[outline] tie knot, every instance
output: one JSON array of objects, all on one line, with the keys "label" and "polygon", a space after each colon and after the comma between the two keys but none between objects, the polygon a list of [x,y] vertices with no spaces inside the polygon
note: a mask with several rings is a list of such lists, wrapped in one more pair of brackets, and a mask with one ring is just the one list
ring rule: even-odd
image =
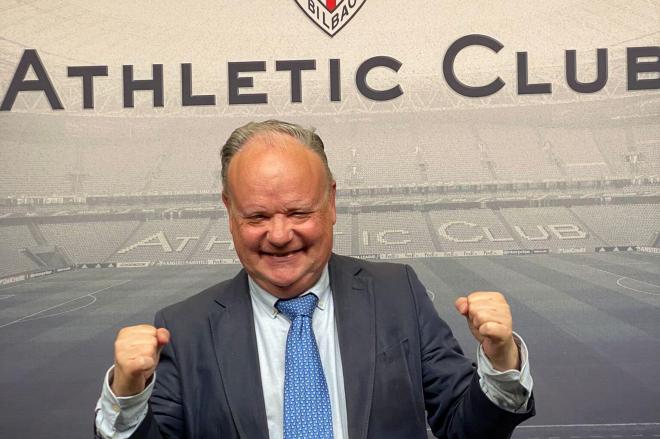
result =
[{"label": "tie knot", "polygon": [[307,316],[311,318],[318,301],[318,297],[312,293],[287,300],[278,300],[275,305],[277,309],[288,317],[292,323],[299,315]]}]

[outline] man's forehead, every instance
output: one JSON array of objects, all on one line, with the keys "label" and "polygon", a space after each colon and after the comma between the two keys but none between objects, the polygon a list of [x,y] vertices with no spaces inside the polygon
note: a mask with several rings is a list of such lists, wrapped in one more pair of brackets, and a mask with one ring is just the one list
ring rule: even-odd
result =
[{"label": "man's forehead", "polygon": [[265,135],[260,134],[249,139],[235,155],[229,165],[229,176],[234,175],[248,176],[246,170],[253,172],[259,170],[267,173],[285,167],[308,168],[315,173],[323,168],[322,162],[316,153],[293,137],[283,134],[276,133]]},{"label": "man's forehead", "polygon": [[[254,137],[247,141],[230,162],[228,175],[230,179],[239,178],[243,180],[250,177],[257,171],[266,175],[281,172],[296,176],[304,173],[316,175],[325,175],[324,165],[320,157],[310,148],[292,137],[284,134],[275,133],[271,136],[263,137]],[[313,175],[305,175],[310,179]]]}]

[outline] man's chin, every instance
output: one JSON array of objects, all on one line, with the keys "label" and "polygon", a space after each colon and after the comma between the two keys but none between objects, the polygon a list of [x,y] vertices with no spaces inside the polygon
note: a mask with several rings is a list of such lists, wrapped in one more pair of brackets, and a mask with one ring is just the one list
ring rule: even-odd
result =
[{"label": "man's chin", "polygon": [[292,275],[288,276],[281,276],[273,275],[265,277],[265,289],[270,293],[280,298],[290,298],[301,294],[312,287],[315,281],[313,276],[299,275]]}]

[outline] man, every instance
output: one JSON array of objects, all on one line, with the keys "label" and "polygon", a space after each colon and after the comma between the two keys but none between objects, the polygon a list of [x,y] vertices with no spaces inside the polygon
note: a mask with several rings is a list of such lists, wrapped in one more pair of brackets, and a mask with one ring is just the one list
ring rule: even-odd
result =
[{"label": "man", "polygon": [[501,293],[477,292],[456,300],[456,309],[466,317],[471,331],[480,344],[479,369],[464,357],[448,326],[439,317],[414,271],[405,265],[372,263],[332,254],[333,226],[336,220],[335,187],[320,138],[311,131],[278,120],[247,124],[233,132],[222,151],[223,198],[235,247],[244,269],[235,277],[156,313],[155,326],[143,325],[121,329],[115,343],[115,365],[107,373],[103,393],[97,405],[96,430],[101,437],[274,438],[426,438],[425,410],[433,433],[438,437],[493,439],[509,437],[516,425],[535,413],[524,343],[513,334],[510,310]]}]

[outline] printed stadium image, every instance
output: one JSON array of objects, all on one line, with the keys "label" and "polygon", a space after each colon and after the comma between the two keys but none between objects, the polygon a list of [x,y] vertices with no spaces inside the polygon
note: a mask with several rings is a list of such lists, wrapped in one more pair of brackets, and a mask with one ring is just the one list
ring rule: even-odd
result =
[{"label": "printed stadium image", "polygon": [[[485,100],[459,101],[419,77],[397,104],[377,106],[350,90],[340,106],[325,104],[326,84],[310,84],[305,108],[290,106],[286,82],[271,81],[271,102],[264,106],[204,109],[187,112],[175,107],[141,112],[103,110],[103,102],[121,99],[121,91],[99,81],[96,98],[100,108],[92,117],[78,109],[59,113],[43,110],[43,98],[19,96],[13,112],[1,115],[0,206],[0,438],[64,438],[91,437],[94,405],[99,396],[104,373],[113,361],[113,340],[122,326],[153,322],[154,312],[234,275],[240,268],[228,228],[227,212],[222,206],[219,149],[233,129],[251,120],[280,119],[318,128],[337,184],[337,223],[334,229],[334,252],[361,258],[410,264],[417,272],[441,317],[447,321],[468,356],[476,359],[477,345],[453,305],[455,298],[473,291],[502,291],[511,305],[515,330],[523,336],[529,348],[538,414],[515,431],[513,438],[660,438],[660,95],[657,91],[640,95],[612,92],[585,97],[561,91],[563,70],[549,68],[542,73],[558,84],[552,96],[525,100],[508,91]],[[2,64],[3,77],[11,77],[13,66]],[[613,71],[611,82],[623,76]],[[67,84],[57,87],[65,96]]]}]

